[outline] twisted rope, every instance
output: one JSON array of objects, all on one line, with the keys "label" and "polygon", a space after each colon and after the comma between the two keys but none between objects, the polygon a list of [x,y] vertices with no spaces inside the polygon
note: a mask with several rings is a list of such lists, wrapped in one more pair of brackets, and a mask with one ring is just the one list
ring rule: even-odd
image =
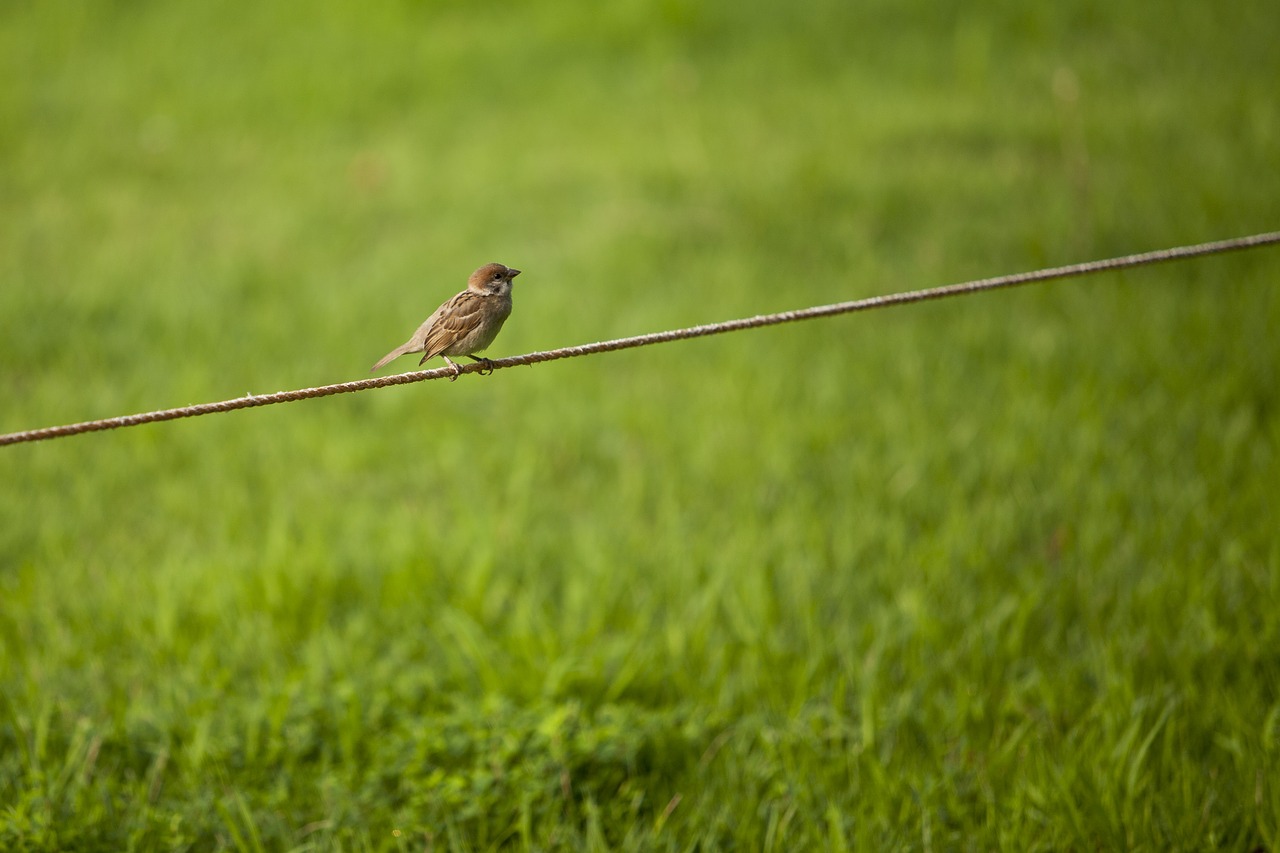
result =
[{"label": "twisted rope", "polygon": [[[1280,243],[1280,231],[1254,235],[1130,255],[855,300],[568,347],[491,360],[488,364],[474,363],[461,367],[461,373],[513,367],[794,322],[1022,285],[1266,246]],[[0,446],[45,440],[72,435],[360,391],[451,377],[455,374],[448,367],[440,368],[263,395],[249,395],[234,399],[31,430],[0,435]]]}]

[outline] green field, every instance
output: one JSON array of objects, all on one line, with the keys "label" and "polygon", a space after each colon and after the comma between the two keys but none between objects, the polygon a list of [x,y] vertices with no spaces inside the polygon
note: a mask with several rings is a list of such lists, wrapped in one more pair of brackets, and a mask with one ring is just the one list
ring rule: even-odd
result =
[{"label": "green field", "polygon": [[[1263,250],[516,369],[0,449],[0,850],[1188,850],[1280,850],[1280,252]],[[495,357],[1280,228],[1280,7],[1273,2],[857,2],[379,3],[247,4],[11,0],[0,16],[0,433],[359,378],[485,261],[519,266],[514,314],[489,354]]]}]

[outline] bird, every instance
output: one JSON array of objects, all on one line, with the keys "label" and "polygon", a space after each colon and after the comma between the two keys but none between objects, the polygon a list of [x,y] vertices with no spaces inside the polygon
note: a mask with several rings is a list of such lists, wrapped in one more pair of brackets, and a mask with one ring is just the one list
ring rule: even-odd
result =
[{"label": "bird", "polygon": [[405,343],[394,349],[374,364],[370,372],[374,372],[396,358],[409,353],[424,352],[419,365],[440,354],[453,371],[452,381],[456,380],[462,368],[448,357],[464,356],[485,364],[488,370],[481,369],[481,373],[493,373],[492,361],[474,354],[485,350],[493,341],[512,311],[512,280],[522,272],[499,263],[489,263],[476,270],[469,278],[467,287],[440,305]]}]

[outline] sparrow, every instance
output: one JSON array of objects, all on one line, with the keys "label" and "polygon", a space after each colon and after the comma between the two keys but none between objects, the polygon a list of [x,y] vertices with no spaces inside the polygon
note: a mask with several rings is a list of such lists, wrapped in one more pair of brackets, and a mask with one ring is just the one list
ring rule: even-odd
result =
[{"label": "sparrow", "polygon": [[374,364],[370,372],[376,371],[397,357],[409,353],[424,352],[420,365],[439,354],[453,370],[451,381],[455,381],[462,368],[448,356],[464,356],[485,364],[490,374],[493,368],[489,359],[477,357],[475,353],[485,350],[495,339],[512,310],[512,281],[522,271],[492,262],[476,270],[469,278],[467,288],[443,303],[417,330],[406,343],[394,349]]}]

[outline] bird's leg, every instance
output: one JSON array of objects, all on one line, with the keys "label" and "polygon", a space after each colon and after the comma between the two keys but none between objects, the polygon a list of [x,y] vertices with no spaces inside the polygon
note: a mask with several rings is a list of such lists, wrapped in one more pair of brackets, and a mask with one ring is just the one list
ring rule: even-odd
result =
[{"label": "bird's leg", "polygon": [[468,355],[467,357],[484,365],[479,372],[482,375],[491,375],[494,371],[494,367],[491,359],[483,357],[479,357],[472,355]]},{"label": "bird's leg", "polygon": [[462,370],[461,366],[454,362],[446,356],[442,356],[452,370],[453,374],[450,381],[456,381]]}]

